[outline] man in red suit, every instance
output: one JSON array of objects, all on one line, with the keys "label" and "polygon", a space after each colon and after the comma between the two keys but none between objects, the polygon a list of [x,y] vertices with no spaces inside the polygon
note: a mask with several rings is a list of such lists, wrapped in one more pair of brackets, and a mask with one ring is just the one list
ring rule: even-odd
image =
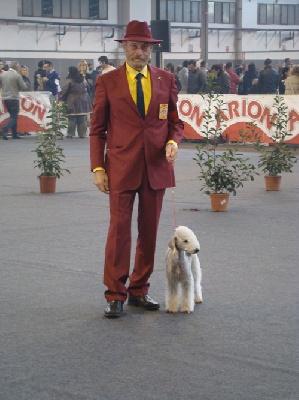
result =
[{"label": "man in red suit", "polygon": [[[177,157],[178,145],[182,139],[183,123],[178,117],[177,106],[177,90],[173,74],[148,64],[153,45],[162,41],[153,39],[147,23],[134,20],[128,24],[125,37],[116,41],[121,42],[126,56],[126,64],[106,74],[99,76],[96,83],[93,114],[90,136],[91,169],[94,173],[94,183],[102,193],[109,193],[110,205],[110,224],[105,252],[104,283],[107,287],[105,295],[108,304],[105,310],[105,316],[112,318],[122,316],[123,304],[128,296],[128,304],[146,310],[158,310],[160,305],[148,296],[149,279],[153,271],[157,232],[165,189],[175,185],[172,165]],[[131,228],[133,205],[137,193],[138,197],[138,236],[133,270],[130,275]],[[128,278],[130,284],[126,287]]]}]

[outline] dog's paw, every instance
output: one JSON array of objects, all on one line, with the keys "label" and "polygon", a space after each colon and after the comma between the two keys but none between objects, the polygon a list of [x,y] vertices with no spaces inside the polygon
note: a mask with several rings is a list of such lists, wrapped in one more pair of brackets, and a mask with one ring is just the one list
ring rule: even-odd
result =
[{"label": "dog's paw", "polygon": [[198,304],[203,302],[203,299],[199,297],[198,297],[196,298],[195,299],[195,303]]},{"label": "dog's paw", "polygon": [[176,310],[172,310],[167,308],[166,311],[168,313],[175,313],[178,311]]},{"label": "dog's paw", "polygon": [[183,313],[188,313],[188,314],[194,311],[188,308],[182,308],[181,311]]}]

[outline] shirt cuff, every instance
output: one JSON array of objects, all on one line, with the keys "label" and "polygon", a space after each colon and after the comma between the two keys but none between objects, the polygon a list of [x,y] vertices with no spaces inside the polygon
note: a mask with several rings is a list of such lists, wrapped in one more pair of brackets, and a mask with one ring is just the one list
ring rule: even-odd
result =
[{"label": "shirt cuff", "polygon": [[93,169],[92,172],[103,171],[105,172],[105,169],[101,167],[97,167]]},{"label": "shirt cuff", "polygon": [[178,144],[173,140],[169,140],[167,143],[167,144],[171,144],[175,146],[177,148],[178,148]]}]

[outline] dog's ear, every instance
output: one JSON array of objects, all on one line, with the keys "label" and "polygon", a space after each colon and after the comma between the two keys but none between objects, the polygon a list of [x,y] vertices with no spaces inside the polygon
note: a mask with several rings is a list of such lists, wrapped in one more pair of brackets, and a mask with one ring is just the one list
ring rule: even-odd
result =
[{"label": "dog's ear", "polygon": [[176,248],[175,241],[176,239],[174,235],[169,242],[168,245],[168,247],[172,250],[174,250]]}]

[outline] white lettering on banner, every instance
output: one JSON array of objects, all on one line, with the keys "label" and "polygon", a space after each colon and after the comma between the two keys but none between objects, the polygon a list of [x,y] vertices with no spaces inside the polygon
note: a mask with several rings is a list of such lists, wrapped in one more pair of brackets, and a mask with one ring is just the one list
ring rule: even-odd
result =
[{"label": "white lettering on banner", "polygon": [[[261,140],[265,142],[272,142],[271,138],[273,134],[273,128],[271,131],[271,119],[274,112],[273,106],[275,95],[250,95],[246,96],[232,95],[223,95],[224,108],[219,111],[222,115],[226,122],[226,127],[224,131],[224,137],[231,141],[239,139],[239,133],[241,129],[245,129],[249,122],[255,123],[257,127],[257,131],[261,136]],[[185,131],[184,136],[189,139],[198,139],[202,138],[202,125],[206,104],[205,99],[199,95],[179,95],[178,106],[180,117],[185,123]],[[284,97],[284,101],[288,109],[289,118],[288,125],[290,136],[286,142],[299,143],[299,100],[298,96],[289,95]]]},{"label": "white lettering on banner", "polygon": [[[50,96],[51,94],[47,92],[20,92],[20,110],[18,120],[18,132],[30,131],[31,132],[38,131],[44,129],[46,125],[48,113],[51,107]],[[4,125],[5,121],[10,117],[7,111],[4,106],[4,104],[0,96],[0,126]]]}]

